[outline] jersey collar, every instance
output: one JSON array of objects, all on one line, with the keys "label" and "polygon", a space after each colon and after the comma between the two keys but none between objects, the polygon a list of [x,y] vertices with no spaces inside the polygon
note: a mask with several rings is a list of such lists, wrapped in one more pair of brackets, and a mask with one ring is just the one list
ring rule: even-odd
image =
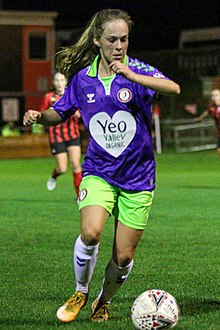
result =
[{"label": "jersey collar", "polygon": [[[97,55],[89,68],[88,72],[87,73],[88,76],[93,77],[93,78],[98,76],[98,64],[100,59],[100,55]],[[126,54],[122,61],[123,64],[127,66],[128,64],[128,57]]]}]

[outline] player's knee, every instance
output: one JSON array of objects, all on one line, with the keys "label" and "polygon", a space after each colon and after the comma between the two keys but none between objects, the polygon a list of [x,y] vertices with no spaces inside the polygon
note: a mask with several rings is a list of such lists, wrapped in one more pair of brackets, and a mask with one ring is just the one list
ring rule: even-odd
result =
[{"label": "player's knee", "polygon": [[114,262],[120,266],[121,267],[126,267],[131,261],[134,257],[134,251],[132,249],[129,249],[125,250],[117,251],[115,255],[113,257]]},{"label": "player's knee", "polygon": [[89,229],[84,229],[82,233],[81,234],[82,241],[83,241],[85,245],[89,246],[90,245],[96,245],[100,242],[101,238],[101,233],[96,231],[91,228],[87,228]]}]

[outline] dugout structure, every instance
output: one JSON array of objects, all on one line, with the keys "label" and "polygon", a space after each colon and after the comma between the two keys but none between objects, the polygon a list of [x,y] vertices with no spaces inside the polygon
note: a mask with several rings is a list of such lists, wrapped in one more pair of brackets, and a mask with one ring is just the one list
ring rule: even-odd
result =
[{"label": "dugout structure", "polygon": [[[57,16],[57,12],[7,11],[0,11],[0,73],[1,77],[0,82],[0,127],[10,122],[14,122],[16,126],[26,133],[18,137],[0,137],[0,159],[29,157],[48,156],[50,155],[49,143],[47,134],[38,135],[38,136],[26,131],[22,123],[24,112],[29,109],[39,109],[42,101],[43,95],[49,90],[51,83],[52,72],[54,65],[55,43],[55,19]],[[31,129],[25,128],[29,131]]]},{"label": "dugout structure", "polygon": [[20,11],[0,11],[0,73],[1,77],[0,82],[0,108],[1,112],[0,121],[0,127],[6,122],[11,120],[16,121],[18,126],[22,125],[22,119],[24,111],[28,109],[39,109],[44,93],[50,88],[52,71],[54,63],[55,43],[55,19],[57,16],[57,12],[42,12]]}]

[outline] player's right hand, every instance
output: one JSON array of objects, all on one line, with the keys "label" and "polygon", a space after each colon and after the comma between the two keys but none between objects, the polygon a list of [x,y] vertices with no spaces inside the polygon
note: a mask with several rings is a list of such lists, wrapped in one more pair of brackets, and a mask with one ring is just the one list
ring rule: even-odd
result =
[{"label": "player's right hand", "polygon": [[38,111],[32,110],[27,110],[29,111],[25,112],[23,119],[23,125],[26,126],[30,126],[37,122],[38,118],[41,118],[42,117],[42,113]]}]

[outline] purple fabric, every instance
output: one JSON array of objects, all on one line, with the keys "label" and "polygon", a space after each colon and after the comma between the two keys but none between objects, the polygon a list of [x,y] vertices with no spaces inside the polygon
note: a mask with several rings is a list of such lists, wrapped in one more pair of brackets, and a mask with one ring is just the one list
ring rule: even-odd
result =
[{"label": "purple fabric", "polygon": [[[151,133],[151,105],[153,96],[155,92],[140,85],[131,82],[117,74],[111,84],[110,96],[106,92],[103,84],[98,78],[97,73],[93,76],[91,72],[91,67],[84,69],[77,73],[69,84],[63,96],[53,106],[54,110],[65,120],[70,116],[79,108],[85,125],[90,133],[90,141],[84,161],[83,166],[83,175],[96,175],[104,179],[111,184],[126,190],[137,191],[147,190],[151,191],[155,189],[155,164]],[[156,69],[135,59],[128,58],[128,67],[135,72],[140,74],[168,79],[160,72]]]}]

